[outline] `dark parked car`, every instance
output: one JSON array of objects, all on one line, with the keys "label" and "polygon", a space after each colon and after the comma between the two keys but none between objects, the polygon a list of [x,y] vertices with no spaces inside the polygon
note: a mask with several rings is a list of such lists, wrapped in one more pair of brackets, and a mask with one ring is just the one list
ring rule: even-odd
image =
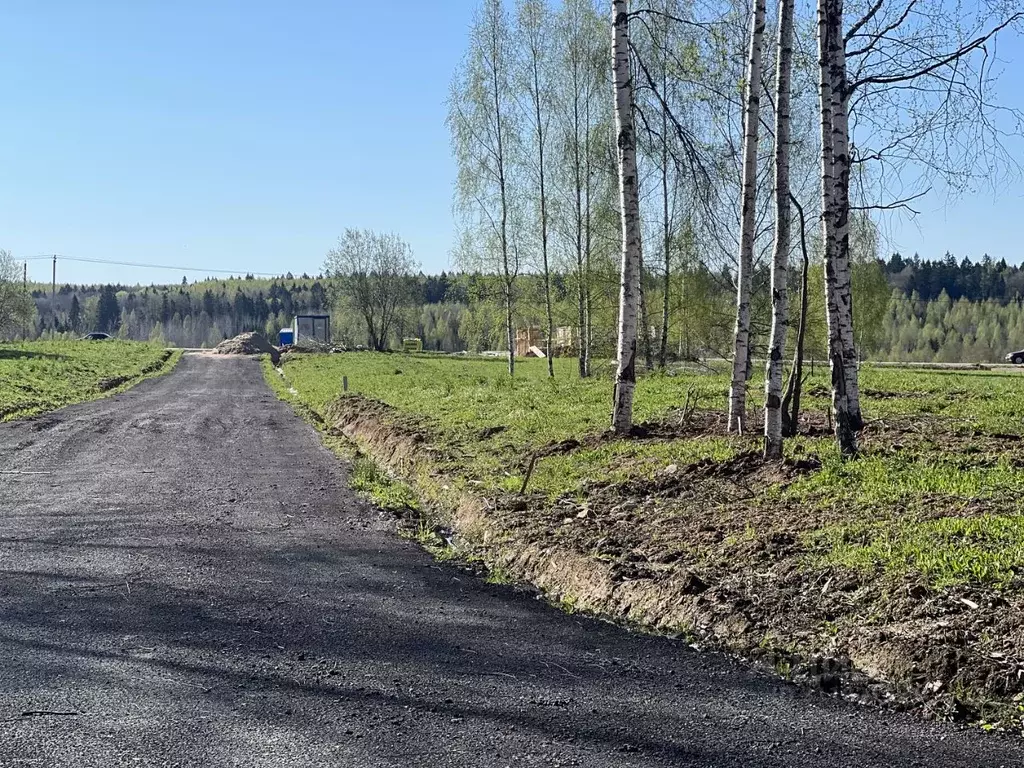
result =
[{"label": "dark parked car", "polygon": [[1024,364],[1024,350],[1012,352],[1007,354],[1004,359],[1008,362],[1019,365],[1020,364]]},{"label": "dark parked car", "polygon": [[113,338],[110,334],[102,332],[92,332],[82,337],[82,340],[108,340]]}]

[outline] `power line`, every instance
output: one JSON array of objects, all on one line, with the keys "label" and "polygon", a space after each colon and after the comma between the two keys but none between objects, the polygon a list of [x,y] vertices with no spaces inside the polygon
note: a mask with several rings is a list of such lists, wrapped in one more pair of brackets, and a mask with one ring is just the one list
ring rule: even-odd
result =
[{"label": "power line", "polygon": [[[254,276],[274,278],[282,276],[274,273],[254,272],[250,270],[232,270],[165,265],[126,261],[65,256],[57,254],[56,258],[65,261],[134,267],[159,269],[182,272],[190,272],[210,274],[211,273],[243,276],[248,274]],[[49,260],[56,257],[52,254],[24,257],[20,260],[26,261]]]}]

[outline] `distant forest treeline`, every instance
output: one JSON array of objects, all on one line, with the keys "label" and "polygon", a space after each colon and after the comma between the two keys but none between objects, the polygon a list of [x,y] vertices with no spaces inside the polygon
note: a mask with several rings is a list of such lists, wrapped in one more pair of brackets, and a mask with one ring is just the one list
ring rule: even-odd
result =
[{"label": "distant forest treeline", "polygon": [[1024,298],[1024,271],[1021,267],[1008,265],[1005,260],[994,261],[987,255],[975,263],[966,257],[959,261],[948,252],[942,260],[921,260],[917,255],[908,259],[895,252],[885,264],[886,276],[891,286],[909,298],[916,292],[920,300],[929,301],[937,299],[943,292],[954,301],[963,298],[973,302],[992,300],[1003,304]]},{"label": "distant forest treeline", "polygon": [[[330,311],[336,341],[353,346],[366,343],[362,321],[336,299],[336,280],[317,276],[287,277],[272,279],[248,277],[160,286],[94,285],[59,285],[52,306],[49,285],[30,286],[37,313],[26,335],[79,334],[97,329],[135,340],[150,339],[177,346],[210,347],[240,332],[256,330],[274,340],[296,313]],[[904,360],[982,362],[1000,359],[1010,347],[1024,347],[1024,269],[986,257],[976,262],[947,255],[938,261],[896,255],[860,267],[865,276],[855,282],[855,300],[864,331],[858,341],[864,358]],[[426,349],[451,352],[504,349],[500,301],[494,279],[482,274],[446,273],[409,277],[406,307],[397,321],[392,345],[409,336],[421,337]],[[717,356],[727,352],[734,295],[730,276],[698,264],[676,274],[678,305],[669,344],[675,357]],[[610,267],[607,275],[595,274],[594,309],[594,350],[608,357],[612,353],[617,277]],[[542,325],[542,288],[538,275],[520,276],[519,322],[523,325]],[[572,326],[576,312],[572,276],[552,275],[557,325]],[[809,332],[809,354],[824,357],[824,329],[813,308]],[[755,327],[767,325],[766,308],[755,308]],[[820,277],[811,281],[812,303],[818,300]],[[648,324],[653,338],[658,333],[653,317]],[[651,280],[652,300],[658,286]]]}]

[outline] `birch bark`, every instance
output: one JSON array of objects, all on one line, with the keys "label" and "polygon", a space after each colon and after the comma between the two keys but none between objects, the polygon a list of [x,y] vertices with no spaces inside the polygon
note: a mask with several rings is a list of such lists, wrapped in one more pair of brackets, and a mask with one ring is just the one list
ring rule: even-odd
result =
[{"label": "birch bark", "polygon": [[790,142],[791,138],[790,105],[794,0],[780,0],[777,49],[775,151],[775,191],[776,229],[773,247],[771,287],[772,305],[772,323],[766,374],[765,425],[765,443],[764,454],[766,459],[781,459],[783,447],[783,416],[782,409],[783,363],[788,325],[788,276],[791,224],[790,183]]},{"label": "birch bark", "polygon": [[759,114],[763,37],[765,22],[765,0],[754,0],[745,95],[741,221],[740,244],[737,279],[737,306],[734,339],[732,380],[730,389],[728,431],[743,432],[750,350],[750,295],[755,235],[757,152],[759,133]]},{"label": "birch bark", "polygon": [[848,456],[856,454],[856,434],[852,424],[843,351],[839,282],[836,266],[838,247],[836,225],[836,193],[834,152],[835,134],[835,117],[832,70],[832,57],[836,42],[832,38],[839,26],[832,21],[837,9],[835,0],[818,0],[817,10],[819,70],[819,105],[821,129],[821,158],[822,238],[824,246],[824,265],[829,358],[832,392],[832,406],[835,435],[842,454]]},{"label": "birch bark", "polygon": [[836,245],[835,257],[837,325],[843,363],[843,372],[851,428],[857,432],[863,426],[859,396],[858,370],[853,321],[853,306],[849,219],[850,207],[850,179],[851,161],[849,143],[849,98],[843,26],[844,0],[832,0],[832,11],[829,16],[829,63],[833,120],[832,130],[833,144],[834,221]]},{"label": "birch bark", "polygon": [[496,129],[498,186],[500,197],[500,216],[499,237],[503,274],[503,291],[505,300],[507,341],[509,354],[508,361],[508,369],[510,376],[514,376],[515,362],[514,295],[513,297],[515,274],[512,269],[509,253],[508,230],[509,207],[507,174],[503,130],[503,113],[499,96],[497,75],[495,69],[494,84],[495,120]]},{"label": "birch bark", "polygon": [[[663,286],[660,346],[658,356],[658,366],[664,370],[667,364],[667,352],[670,315],[671,269],[671,248],[672,234],[670,217],[668,151],[667,130],[668,132],[667,115],[663,109],[662,114],[661,171],[663,214],[662,244],[663,250]],[[667,73],[662,83],[662,87],[666,87]]]},{"label": "birch bark", "polygon": [[639,297],[639,271],[641,260],[641,248],[636,146],[633,112],[634,101],[630,55],[628,1],[624,0],[612,0],[613,38],[613,78],[622,234],[622,251],[619,304],[618,343],[618,361],[613,399],[612,427],[619,435],[631,432],[637,347],[637,321]]}]

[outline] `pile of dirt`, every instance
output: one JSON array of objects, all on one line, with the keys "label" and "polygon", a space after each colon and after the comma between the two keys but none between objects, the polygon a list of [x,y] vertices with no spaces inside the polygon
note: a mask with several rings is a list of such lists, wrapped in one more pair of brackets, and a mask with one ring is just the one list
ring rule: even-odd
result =
[{"label": "pile of dirt", "polygon": [[220,343],[215,349],[216,354],[235,355],[255,355],[268,354],[275,365],[279,360],[279,352],[262,336],[254,332],[246,332]]},{"label": "pile of dirt", "polygon": [[304,338],[295,344],[286,345],[281,348],[282,353],[319,353],[323,354],[347,351],[343,345],[328,344],[315,339]]}]

